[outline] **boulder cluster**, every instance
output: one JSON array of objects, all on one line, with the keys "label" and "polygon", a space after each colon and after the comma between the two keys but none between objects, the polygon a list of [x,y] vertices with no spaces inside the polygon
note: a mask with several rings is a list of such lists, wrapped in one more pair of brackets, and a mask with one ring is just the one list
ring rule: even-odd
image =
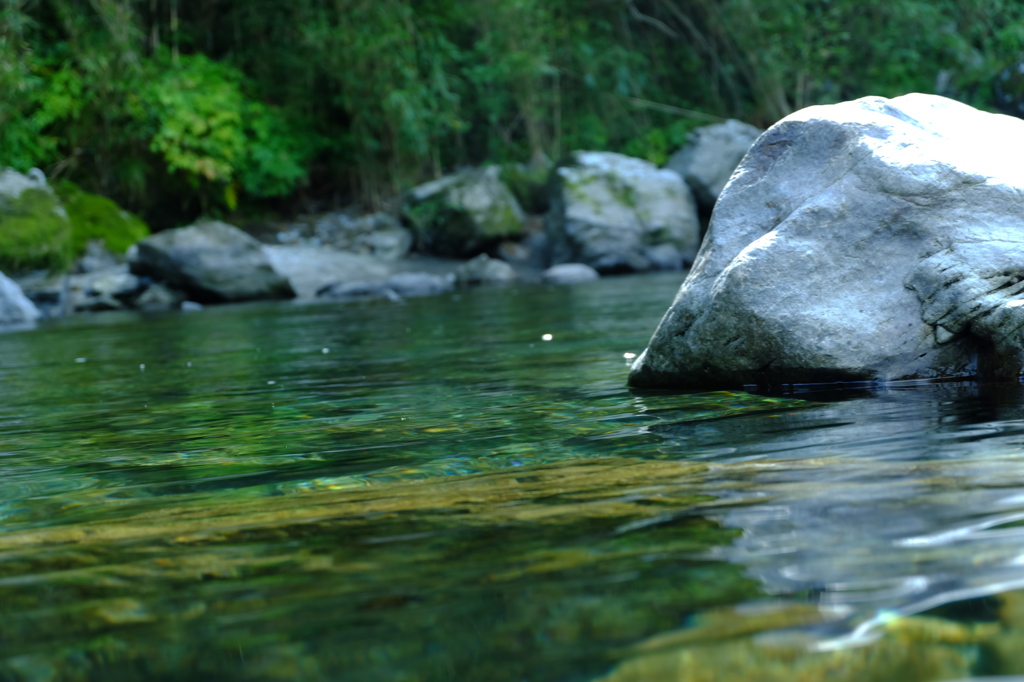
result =
[{"label": "boulder cluster", "polygon": [[[113,254],[99,241],[89,241],[70,274],[58,274],[63,250],[49,262],[47,253],[32,254],[36,268],[22,268],[16,281],[0,279],[0,325],[28,324],[34,319],[84,311],[193,308],[223,302],[289,298],[345,301],[434,295],[461,286],[506,283],[525,278],[552,284],[576,284],[607,274],[683,268],[693,260],[701,240],[700,201],[711,201],[759,130],[731,121],[697,130],[668,169],[617,153],[576,151],[550,169],[516,164],[465,169],[411,189],[392,212],[364,214],[336,211],[305,216],[263,232],[264,242],[231,224],[207,220],[135,240],[124,255]],[[69,220],[61,199],[38,169],[24,175],[9,169],[0,173],[0,234],[31,234],[25,248],[47,248],[55,241],[11,222],[24,219],[49,230],[68,231]],[[694,170],[692,159],[725,158],[714,169]],[[26,211],[22,194],[33,200],[33,211]],[[86,195],[76,188],[75,201]]]}]

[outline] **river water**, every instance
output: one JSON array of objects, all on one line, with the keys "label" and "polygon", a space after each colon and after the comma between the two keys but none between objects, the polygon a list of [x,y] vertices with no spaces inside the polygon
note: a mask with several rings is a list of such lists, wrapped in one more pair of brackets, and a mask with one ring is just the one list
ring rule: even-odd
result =
[{"label": "river water", "polygon": [[0,680],[86,680],[625,681],[634,680],[933,680],[1024,673],[1024,516],[1024,390],[1018,385],[982,388],[966,383],[807,388],[790,394],[637,392],[625,388],[629,354],[639,353],[681,282],[678,273],[605,279],[581,286],[479,289],[398,304],[252,304],[146,316],[111,313],[43,323],[36,330],[0,335]]}]

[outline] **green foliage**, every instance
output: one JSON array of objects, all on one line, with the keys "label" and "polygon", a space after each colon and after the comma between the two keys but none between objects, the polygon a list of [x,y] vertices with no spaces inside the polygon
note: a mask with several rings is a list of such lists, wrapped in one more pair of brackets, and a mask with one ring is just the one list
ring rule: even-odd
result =
[{"label": "green foliage", "polygon": [[5,197],[0,199],[0,271],[15,272],[35,269],[66,270],[73,258],[71,224],[55,195],[43,189],[30,188],[25,190],[16,198]]},{"label": "green foliage", "polygon": [[686,132],[704,121],[732,116],[764,127],[800,107],[864,96],[936,91],[984,107],[993,107],[993,79],[1024,55],[1024,3],[1012,0],[638,0],[596,3],[585,0],[306,0],[222,0],[200,3],[151,0],[1,0],[0,22],[0,162],[25,171],[34,165],[119,201],[160,224],[188,221],[201,211],[229,210],[269,197],[293,197],[302,190],[384,204],[400,190],[467,164],[525,162],[539,168],[577,148],[618,151],[661,163],[685,140]]},{"label": "green foliage", "polygon": [[66,211],[72,227],[71,246],[73,254],[77,256],[82,254],[88,241],[99,239],[103,240],[107,249],[116,253],[123,253],[132,245],[149,235],[149,228],[140,218],[122,209],[113,201],[105,197],[83,191],[79,186],[70,181],[65,180],[56,184],[54,188]]},{"label": "green foliage", "polygon": [[625,145],[623,152],[628,155],[645,159],[657,165],[662,166],[667,162],[672,153],[684,145],[688,135],[692,130],[705,122],[690,118],[676,120],[665,127],[653,127],[640,136],[631,140]]},{"label": "green foliage", "polygon": [[178,63],[165,70],[141,94],[144,109],[155,129],[149,148],[160,155],[171,172],[181,172],[194,187],[209,186],[221,188],[225,204],[234,209],[236,185],[256,197],[279,196],[288,193],[305,178],[305,163],[313,148],[311,141],[296,131],[278,110],[250,99],[243,92],[245,78],[241,72],[231,66],[213,61],[201,54],[180,58]]},{"label": "green foliage", "polygon": [[37,160],[46,156],[53,146],[55,141],[42,135],[42,121],[34,113],[40,93],[46,82],[32,69],[35,62],[30,45],[25,41],[24,33],[32,26],[31,18],[14,2],[1,2],[0,7],[0,101],[0,167],[11,166],[21,171],[25,171],[34,166]]}]

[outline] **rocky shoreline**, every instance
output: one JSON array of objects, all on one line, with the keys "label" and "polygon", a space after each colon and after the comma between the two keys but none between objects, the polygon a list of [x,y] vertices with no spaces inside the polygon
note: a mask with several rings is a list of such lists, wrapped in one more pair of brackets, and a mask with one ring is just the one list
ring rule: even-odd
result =
[{"label": "rocky shoreline", "polygon": [[[697,130],[665,168],[616,153],[578,151],[551,169],[490,166],[463,170],[409,190],[396,212],[359,215],[345,210],[305,216],[260,232],[261,240],[234,225],[212,220],[163,231],[135,242],[123,255],[110,252],[101,240],[90,241],[69,272],[38,269],[9,278],[0,274],[0,327],[23,328],[40,319],[107,310],[196,310],[211,304],[270,299],[348,301],[436,295],[460,287],[530,281],[564,284],[586,282],[608,274],[681,269],[693,261],[701,239],[700,209],[705,211],[759,131],[734,120]],[[29,199],[44,198],[45,220],[58,223],[69,219],[58,197],[39,170],[24,176],[8,168],[0,185],[0,226]]]}]

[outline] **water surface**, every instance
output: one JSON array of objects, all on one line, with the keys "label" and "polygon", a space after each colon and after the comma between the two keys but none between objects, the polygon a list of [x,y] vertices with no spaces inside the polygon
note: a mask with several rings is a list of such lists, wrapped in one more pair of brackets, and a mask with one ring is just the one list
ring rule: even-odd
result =
[{"label": "water surface", "polygon": [[503,680],[690,679],[695,670],[678,672],[680,650],[719,679],[746,679],[740,661],[754,661],[768,680],[764,659],[788,650],[780,675],[806,668],[806,679],[820,679],[834,651],[863,679],[951,679],[955,675],[1024,673],[1016,591],[1024,587],[1024,396],[1020,388],[943,384],[810,390],[792,394],[632,392],[624,387],[629,353],[639,353],[679,285],[679,274],[605,279],[588,285],[475,290],[399,304],[253,304],[148,316],[113,313],[45,323],[33,331],[0,335],[0,677],[7,679]]}]

